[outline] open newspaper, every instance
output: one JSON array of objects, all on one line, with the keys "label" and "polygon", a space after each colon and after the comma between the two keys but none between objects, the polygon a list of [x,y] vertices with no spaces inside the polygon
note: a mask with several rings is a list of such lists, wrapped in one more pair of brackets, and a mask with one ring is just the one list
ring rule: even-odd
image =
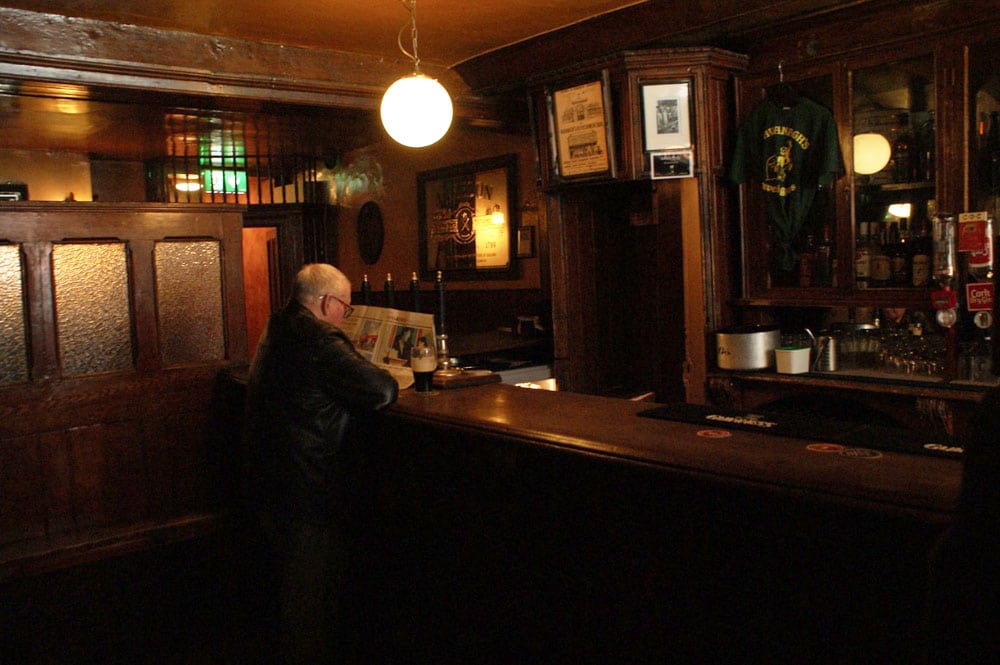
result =
[{"label": "open newspaper", "polygon": [[341,323],[340,328],[352,342],[360,354],[371,362],[384,368],[395,378],[401,389],[408,388],[414,381],[410,363],[410,351],[415,346],[426,345],[434,349],[436,340],[433,314],[421,313],[364,305],[356,306],[353,315]]}]

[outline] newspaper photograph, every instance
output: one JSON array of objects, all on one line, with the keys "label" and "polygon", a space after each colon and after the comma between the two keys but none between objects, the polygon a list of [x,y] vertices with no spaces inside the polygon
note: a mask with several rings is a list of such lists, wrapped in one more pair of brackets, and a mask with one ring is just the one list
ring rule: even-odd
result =
[{"label": "newspaper photograph", "polygon": [[384,368],[395,378],[402,390],[413,384],[413,375],[410,366],[410,351],[415,346],[428,346],[434,349],[435,339],[434,315],[387,308],[358,305],[351,317],[343,321],[340,327],[361,355],[371,362]]}]

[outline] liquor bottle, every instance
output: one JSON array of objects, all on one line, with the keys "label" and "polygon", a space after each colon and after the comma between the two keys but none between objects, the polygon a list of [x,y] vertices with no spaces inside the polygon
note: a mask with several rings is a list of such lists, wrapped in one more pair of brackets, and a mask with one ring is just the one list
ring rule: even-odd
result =
[{"label": "liquor bottle", "polygon": [[905,242],[907,238],[904,234],[909,232],[904,231],[907,219],[903,218],[890,226],[890,235],[886,252],[890,260],[890,285],[895,286],[908,286],[910,282],[908,254]]},{"label": "liquor bottle", "polygon": [[816,285],[814,275],[817,259],[817,250],[814,235],[808,233],[805,244],[800,250],[799,255],[799,287],[808,287]]},{"label": "liquor bottle", "polygon": [[927,219],[916,218],[911,228],[910,251],[910,278],[912,287],[924,287],[928,285],[930,280],[931,244],[927,229]]},{"label": "liquor bottle", "polygon": [[867,222],[859,222],[856,243],[854,263],[854,271],[855,287],[859,289],[866,289],[870,287],[872,263],[871,238],[870,233],[871,223]]},{"label": "liquor bottle", "polygon": [[934,216],[932,224],[932,280],[940,287],[953,287],[956,276],[956,216],[950,213],[940,212]]},{"label": "liquor bottle", "polygon": [[966,265],[965,276],[966,283],[989,282],[993,278],[994,256],[994,239],[993,235],[994,223],[992,216],[987,216],[984,225],[984,244],[981,250],[964,252]]},{"label": "liquor bottle", "polygon": [[893,140],[891,154],[892,177],[895,183],[909,182],[913,180],[914,157],[913,152],[913,138],[909,130],[909,113],[900,113],[897,117],[898,125],[893,131]]},{"label": "liquor bottle", "polygon": [[981,152],[978,178],[980,182],[983,193],[990,196],[1000,195],[1000,112],[994,110],[990,115],[990,122],[985,143]]},{"label": "liquor bottle", "polygon": [[935,123],[933,111],[929,113],[928,119],[921,125],[919,133],[919,149],[918,180],[926,181],[930,182],[934,181],[936,173],[935,156]]},{"label": "liquor bottle", "polygon": [[876,235],[872,245],[871,254],[871,272],[870,285],[873,287],[884,287],[889,285],[891,278],[891,261],[889,256],[885,250],[885,243],[883,239],[885,230],[882,226],[882,230]]},{"label": "liquor bottle", "polygon": [[814,277],[816,286],[832,286],[834,277],[834,257],[833,244],[829,225],[824,225],[822,232],[822,239],[816,247],[816,263]]},{"label": "liquor bottle", "polygon": [[990,379],[990,348],[994,294],[993,286],[994,268],[994,221],[991,215],[980,213],[967,213],[959,216],[959,228],[964,227],[971,217],[981,226],[982,232],[978,238],[982,243],[978,249],[960,252],[960,263],[962,267],[962,291],[959,297],[962,303],[958,330],[960,345],[960,372],[967,372],[967,378],[977,381]]}]

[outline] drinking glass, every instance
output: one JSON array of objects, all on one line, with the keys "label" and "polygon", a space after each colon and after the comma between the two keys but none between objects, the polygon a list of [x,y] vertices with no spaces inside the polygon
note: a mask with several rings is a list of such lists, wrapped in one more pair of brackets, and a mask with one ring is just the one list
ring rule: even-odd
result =
[{"label": "drinking glass", "polygon": [[410,366],[413,372],[415,389],[419,393],[427,395],[432,394],[433,382],[433,376],[438,364],[436,349],[425,344],[418,344],[412,347],[410,355]]}]

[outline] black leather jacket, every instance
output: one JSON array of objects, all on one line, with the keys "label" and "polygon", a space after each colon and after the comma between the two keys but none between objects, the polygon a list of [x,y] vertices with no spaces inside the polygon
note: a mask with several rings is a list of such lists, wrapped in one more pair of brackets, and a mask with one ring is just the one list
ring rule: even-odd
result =
[{"label": "black leather jacket", "polygon": [[389,406],[397,399],[398,385],[389,373],[364,359],[340,330],[316,318],[308,309],[294,300],[271,316],[252,365],[248,382],[244,439],[248,458],[248,488],[253,509],[268,511],[279,520],[295,517],[322,523],[345,518],[344,502],[351,489],[345,487],[345,447],[354,445],[355,422]]}]

